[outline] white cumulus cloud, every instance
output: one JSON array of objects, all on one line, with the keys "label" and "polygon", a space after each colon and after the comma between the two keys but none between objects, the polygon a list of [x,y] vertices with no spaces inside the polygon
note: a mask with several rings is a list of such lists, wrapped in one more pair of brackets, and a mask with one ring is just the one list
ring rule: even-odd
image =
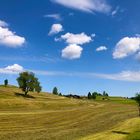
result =
[{"label": "white cumulus cloud", "polygon": [[63,35],[62,34],[60,38],[55,38],[55,41],[58,41],[65,40],[67,44],[69,44],[67,47],[62,50],[62,56],[63,58],[72,59],[77,59],[81,57],[81,54],[83,50],[84,49],[80,46],[78,45],[81,45],[91,42],[93,37],[94,37],[95,37],[95,33],[94,36],[93,35],[89,36],[84,33],[76,34],[71,33],[67,33]]},{"label": "white cumulus cloud", "polygon": [[0,21],[0,44],[13,48],[15,48],[21,46],[25,43],[25,38],[18,35],[16,35],[16,33],[11,31],[8,27],[7,29],[8,24],[6,22],[2,21]]},{"label": "white cumulus cloud", "polygon": [[75,59],[80,58],[83,48],[75,44],[71,44],[69,45],[65,48],[62,50],[62,57],[64,58],[71,59]]},{"label": "white cumulus cloud", "polygon": [[24,69],[24,68],[18,64],[12,64],[14,65],[10,65],[4,68],[0,68],[0,73],[5,74],[17,74],[25,70]]},{"label": "white cumulus cloud", "polygon": [[88,43],[92,41],[92,37],[87,35],[84,33],[76,34],[70,33],[66,33],[66,34],[61,36],[61,40],[62,39],[66,41],[66,43],[71,44],[77,44],[82,45],[86,43]]},{"label": "white cumulus cloud", "polygon": [[4,21],[0,20],[0,27],[7,27],[8,25],[9,24]]},{"label": "white cumulus cloud", "polygon": [[135,55],[135,59],[139,61],[140,61],[140,52],[139,52]]},{"label": "white cumulus cloud", "polygon": [[53,24],[49,33],[49,35],[57,34],[58,33],[62,31],[63,31],[63,26],[60,24]]},{"label": "white cumulus cloud", "polygon": [[91,13],[96,12],[105,13],[109,13],[111,10],[111,6],[105,1],[107,0],[50,0],[53,2],[57,3],[66,7],[82,11]]},{"label": "white cumulus cloud", "polygon": [[107,47],[105,46],[101,46],[96,49],[97,52],[102,51],[106,51],[107,49]]},{"label": "white cumulus cloud", "polygon": [[125,37],[121,39],[116,45],[115,49],[113,53],[113,57],[114,59],[118,59],[126,57],[132,54],[134,54],[140,50],[140,37]]},{"label": "white cumulus cloud", "polygon": [[140,37],[140,34],[135,34],[136,37]]}]

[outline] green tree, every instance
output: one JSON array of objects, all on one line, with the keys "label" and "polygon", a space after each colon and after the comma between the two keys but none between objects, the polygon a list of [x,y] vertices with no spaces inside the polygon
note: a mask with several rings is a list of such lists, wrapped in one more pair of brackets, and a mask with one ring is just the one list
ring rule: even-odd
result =
[{"label": "green tree", "polygon": [[57,87],[54,87],[52,92],[54,95],[58,95],[59,94],[58,91]]},{"label": "green tree", "polygon": [[39,81],[38,82],[38,78],[35,77],[34,73],[30,72],[24,72],[20,73],[18,78],[17,79],[18,85],[19,83],[19,89],[20,87],[25,94],[26,96],[29,91],[33,91],[40,92],[41,91],[41,87]]},{"label": "green tree", "polygon": [[139,115],[140,117],[140,93],[138,93],[137,95],[136,93],[135,99],[138,104]]},{"label": "green tree", "polygon": [[92,99],[96,99],[96,92],[93,92],[92,95]]},{"label": "green tree", "polygon": [[100,93],[96,92],[91,93],[97,96],[99,96],[99,94]]},{"label": "green tree", "polygon": [[107,94],[104,90],[103,95],[103,96],[107,96],[108,97],[109,96],[108,93]]},{"label": "green tree", "polygon": [[5,88],[8,84],[8,79],[5,79],[4,82]]},{"label": "green tree", "polygon": [[92,96],[90,92],[88,94],[88,99],[91,99],[91,95]]},{"label": "green tree", "polygon": [[106,92],[104,90],[103,92],[103,96],[106,96]]},{"label": "green tree", "polygon": [[41,85],[40,87],[40,83],[37,78],[37,81],[35,83],[35,91],[38,93],[40,93],[42,89]]},{"label": "green tree", "polygon": [[106,94],[107,98],[109,96],[107,92]]}]

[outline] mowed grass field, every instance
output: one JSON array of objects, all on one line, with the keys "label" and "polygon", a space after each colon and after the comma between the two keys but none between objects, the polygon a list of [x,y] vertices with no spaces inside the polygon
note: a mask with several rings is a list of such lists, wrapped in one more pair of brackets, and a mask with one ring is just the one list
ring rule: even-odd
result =
[{"label": "mowed grass field", "polygon": [[53,94],[43,93],[38,94],[36,93],[28,93],[32,96],[30,98],[26,98],[22,96],[21,92],[18,88],[14,87],[0,87],[0,140],[122,140],[129,139],[131,140],[138,137],[140,139],[139,135],[140,129],[140,119],[135,117],[139,116],[135,102],[127,99],[119,98],[113,98],[107,101],[102,101],[97,98],[97,101],[82,99],[84,100],[77,99],[73,99],[52,95]]}]

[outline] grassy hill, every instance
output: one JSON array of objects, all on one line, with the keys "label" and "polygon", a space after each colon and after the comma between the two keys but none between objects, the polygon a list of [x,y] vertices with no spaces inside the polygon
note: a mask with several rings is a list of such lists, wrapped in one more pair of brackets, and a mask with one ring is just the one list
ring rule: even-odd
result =
[{"label": "grassy hill", "polygon": [[30,96],[27,98],[24,97],[19,89],[15,87],[6,87],[0,86],[0,139],[5,140],[31,140],[36,139],[40,140],[44,139],[49,140],[100,140],[104,139],[107,140],[114,140],[131,139],[135,136],[139,136],[140,127],[138,125],[140,118],[134,118],[138,116],[137,108],[133,101],[127,99],[117,98],[113,98],[107,101],[103,101],[99,99],[96,101],[83,100],[77,99],[73,99],[57,96],[46,93],[39,93],[41,94],[34,93],[30,93]]}]

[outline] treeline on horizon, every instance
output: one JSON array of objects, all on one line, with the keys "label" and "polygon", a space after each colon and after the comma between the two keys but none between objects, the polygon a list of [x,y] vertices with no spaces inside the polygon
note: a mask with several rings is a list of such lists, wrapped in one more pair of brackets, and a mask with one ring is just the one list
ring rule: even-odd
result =
[{"label": "treeline on horizon", "polygon": [[[20,73],[18,78],[16,79],[18,83],[20,89],[24,92],[25,96],[27,95],[29,91],[40,93],[42,91],[42,87],[41,86],[38,78],[34,76],[36,75],[32,72],[25,71],[25,72]],[[91,99],[95,100],[98,97],[96,96],[101,96],[102,98],[102,100],[109,100],[109,94],[105,91],[102,92],[104,93],[95,92],[97,91],[92,92],[88,92],[87,95],[83,95],[82,97],[82,95],[72,94],[63,94],[60,92],[59,92],[57,87],[54,87],[52,91],[52,94],[56,95],[63,96],[70,98],[83,99],[85,98],[90,100]],[[5,87],[8,86],[8,82],[9,83],[8,79],[5,79],[4,81],[4,85]],[[130,97],[132,98],[129,98],[130,99],[135,99],[135,97]],[[123,97],[126,98],[128,99],[128,98],[128,97]]]},{"label": "treeline on horizon", "polygon": [[88,96],[82,96],[74,94],[70,94],[64,95],[60,92],[59,94],[57,87],[54,87],[52,93],[52,94],[56,95],[63,96],[71,98],[82,99],[86,98],[89,99],[96,99],[97,96],[102,96],[103,98],[103,100],[108,99],[109,95],[107,92],[103,91],[103,93],[102,94],[97,92],[91,92],[93,93],[90,92],[86,95]]}]

